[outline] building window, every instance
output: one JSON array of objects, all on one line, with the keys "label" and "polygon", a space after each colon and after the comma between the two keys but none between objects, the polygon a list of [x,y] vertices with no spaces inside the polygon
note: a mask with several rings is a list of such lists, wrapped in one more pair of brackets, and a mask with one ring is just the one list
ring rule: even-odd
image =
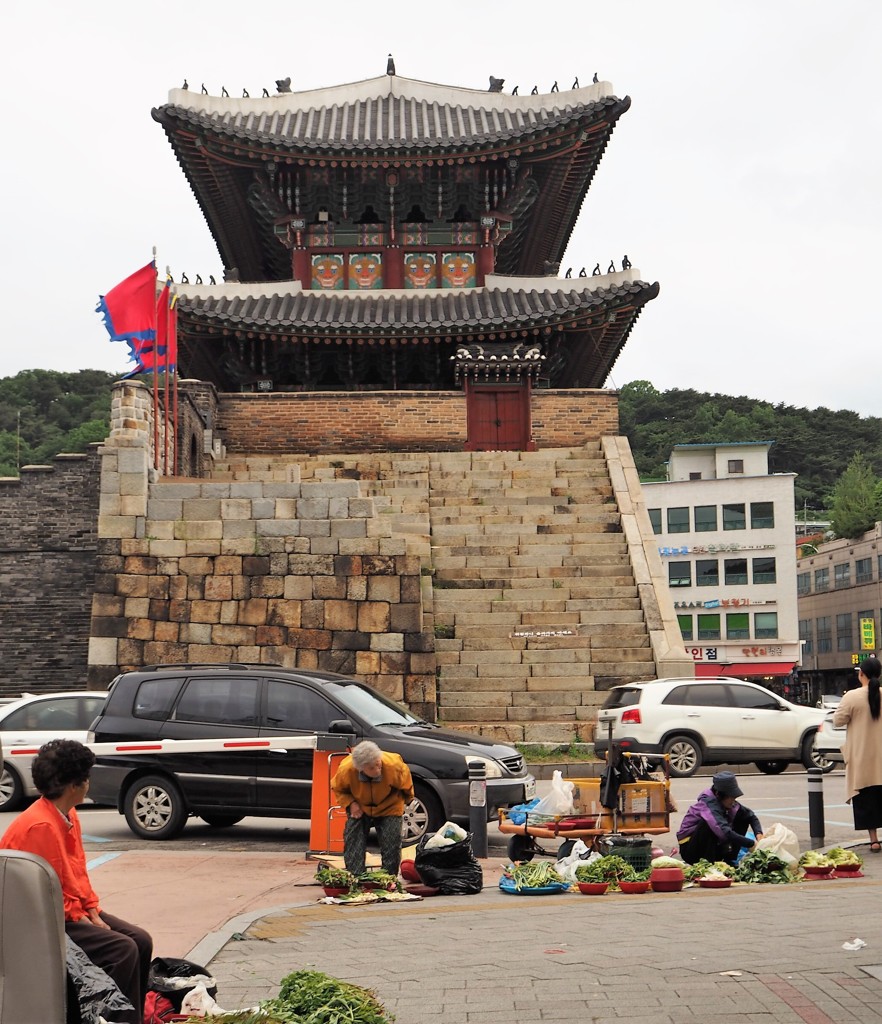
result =
[{"label": "building window", "polygon": [[694,509],[694,528],[695,532],[705,532],[716,531],[718,528],[717,507],[713,505],[697,506]]},{"label": "building window", "polygon": [[746,530],[745,504],[723,504],[722,509],[723,531],[742,530]]},{"label": "building window", "polygon": [[727,613],[726,618],[726,637],[730,640],[741,640],[750,638],[749,623],[749,613]]},{"label": "building window", "polygon": [[676,587],[687,587],[691,586],[691,562],[685,561],[669,562],[669,586],[673,588]]},{"label": "building window", "polygon": [[744,463],[742,459],[730,459],[728,462],[728,472],[731,474],[743,474],[744,470]]},{"label": "building window", "polygon": [[881,580],[882,578],[882,555],[877,555],[877,572]]},{"label": "building window", "polygon": [[685,641],[689,641],[693,640],[693,619],[692,615],[677,615],[677,617],[682,639]]},{"label": "building window", "polygon": [[690,529],[689,512],[688,507],[676,507],[667,509],[667,527],[668,533],[688,533]]},{"label": "building window", "polygon": [[762,557],[752,559],[753,584],[772,584],[776,583],[776,561],[775,557]]},{"label": "building window", "polygon": [[834,589],[841,589],[850,586],[850,563],[845,562],[834,566]]},{"label": "building window", "polygon": [[778,617],[777,612],[759,612],[754,614],[754,635],[756,639],[773,639],[778,637]]},{"label": "building window", "polygon": [[821,592],[829,590],[829,569],[827,568],[815,569],[814,580],[815,592]]},{"label": "building window", "polygon": [[662,533],[662,529],[661,508],[649,508],[648,511],[650,521],[654,534],[658,535]]},{"label": "building window", "polygon": [[698,559],[695,564],[696,586],[719,586],[719,562],[715,559]]},{"label": "building window", "polygon": [[700,471],[698,472],[689,472],[689,480],[698,480],[702,479],[702,475]]},{"label": "building window", "polygon": [[797,575],[797,594],[801,596],[810,593],[810,572],[804,572]]},{"label": "building window", "polygon": [[698,632],[698,640],[716,640],[720,639],[720,614],[697,614]]},{"label": "building window", "polygon": [[774,528],[775,523],[774,518],[774,503],[770,501],[762,502],[751,502],[750,509],[752,529],[763,529]]},{"label": "building window", "polygon": [[724,559],[725,584],[730,585],[743,585],[748,583],[747,559]]},{"label": "building window", "polygon": [[799,638],[802,642],[803,652],[804,655],[812,655],[814,646],[813,641],[813,623],[811,619],[801,619],[798,624],[799,630]]},{"label": "building window", "polygon": [[831,621],[830,616],[825,616],[816,618],[816,632],[817,654],[832,653],[832,644]]},{"label": "building window", "polygon": [[853,647],[852,613],[836,614],[836,647],[837,651],[851,651]]},{"label": "building window", "polygon": [[872,558],[864,558],[855,560],[855,580],[856,584],[871,582],[873,578],[872,562]]}]

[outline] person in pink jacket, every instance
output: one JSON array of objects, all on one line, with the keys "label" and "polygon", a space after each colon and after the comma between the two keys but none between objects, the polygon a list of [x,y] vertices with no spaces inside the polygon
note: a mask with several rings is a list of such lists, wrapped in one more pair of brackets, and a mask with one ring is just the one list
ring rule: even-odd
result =
[{"label": "person in pink jacket", "polygon": [[867,657],[858,666],[859,687],[845,693],[833,715],[834,726],[847,726],[845,743],[843,747],[846,769],[846,800],[851,802],[855,829],[868,831],[871,852],[878,853],[882,851],[877,830],[882,826],[882,697],[880,693],[880,677],[882,673],[882,663],[877,657]]}]

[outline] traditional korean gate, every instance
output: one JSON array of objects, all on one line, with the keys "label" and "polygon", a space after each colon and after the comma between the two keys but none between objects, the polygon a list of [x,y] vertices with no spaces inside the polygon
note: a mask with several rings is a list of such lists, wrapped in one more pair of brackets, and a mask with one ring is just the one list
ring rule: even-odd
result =
[{"label": "traditional korean gate", "polygon": [[529,383],[525,381],[522,385],[491,387],[472,384],[467,384],[467,405],[468,439],[465,450],[476,451],[487,451],[502,450],[512,451],[533,449],[535,445],[531,442],[530,397]]}]

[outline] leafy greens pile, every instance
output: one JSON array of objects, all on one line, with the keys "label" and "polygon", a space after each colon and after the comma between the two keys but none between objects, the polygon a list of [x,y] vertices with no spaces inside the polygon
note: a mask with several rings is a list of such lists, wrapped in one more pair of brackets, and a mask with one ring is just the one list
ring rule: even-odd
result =
[{"label": "leafy greens pile", "polygon": [[778,856],[769,851],[763,850],[754,850],[746,855],[737,866],[735,872],[735,880],[742,882],[781,884],[794,881],[795,877],[788,864]]}]

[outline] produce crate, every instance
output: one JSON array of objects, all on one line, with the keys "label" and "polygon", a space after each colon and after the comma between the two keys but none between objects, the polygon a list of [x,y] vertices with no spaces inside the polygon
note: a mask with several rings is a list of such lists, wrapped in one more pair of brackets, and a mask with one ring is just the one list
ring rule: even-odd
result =
[{"label": "produce crate", "polygon": [[620,836],[612,835],[602,837],[597,840],[597,844],[602,854],[619,856],[635,870],[642,871],[649,868],[652,857],[652,845],[651,840],[633,836]]},{"label": "produce crate", "polygon": [[[668,830],[667,791],[668,783],[661,781],[641,781],[636,783],[626,783],[620,787],[618,797],[618,811],[615,824],[618,830]],[[610,809],[603,808],[600,802],[601,779],[597,778],[575,778],[574,802],[577,813],[597,818],[600,828],[613,831],[613,815]]]}]

